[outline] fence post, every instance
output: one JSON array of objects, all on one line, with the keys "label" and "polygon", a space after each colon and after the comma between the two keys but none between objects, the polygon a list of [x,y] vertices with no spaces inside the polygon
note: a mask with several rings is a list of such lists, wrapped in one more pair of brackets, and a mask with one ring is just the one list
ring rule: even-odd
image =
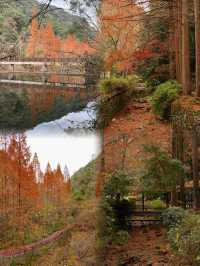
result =
[{"label": "fence post", "polygon": [[144,197],[144,192],[142,192],[142,210],[144,211],[145,210]]}]

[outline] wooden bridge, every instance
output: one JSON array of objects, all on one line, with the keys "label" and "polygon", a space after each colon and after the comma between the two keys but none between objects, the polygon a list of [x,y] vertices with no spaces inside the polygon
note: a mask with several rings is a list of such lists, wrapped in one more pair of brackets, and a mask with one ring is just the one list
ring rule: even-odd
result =
[{"label": "wooden bridge", "polygon": [[16,58],[0,59],[0,83],[5,85],[11,84],[43,86],[60,86],[68,88],[70,87],[79,88],[94,87],[100,75],[100,70],[95,62],[91,56],[79,56],[81,57],[57,58]]},{"label": "wooden bridge", "polygon": [[162,222],[161,215],[162,215],[162,211],[150,210],[143,211],[139,210],[135,210],[133,213],[133,217],[130,221],[132,222],[132,225],[143,225],[156,224],[160,224]]}]

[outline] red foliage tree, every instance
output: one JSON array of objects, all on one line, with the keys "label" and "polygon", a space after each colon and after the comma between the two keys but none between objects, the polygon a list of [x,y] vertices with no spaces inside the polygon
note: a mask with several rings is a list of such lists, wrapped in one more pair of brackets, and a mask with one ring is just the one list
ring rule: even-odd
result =
[{"label": "red foliage tree", "polygon": [[[94,53],[94,49],[91,48],[88,43],[78,41],[73,34],[67,36],[67,38],[63,40],[56,36],[53,29],[51,24],[49,22],[47,25],[39,27],[38,23],[36,18],[32,20],[31,29],[31,33],[27,44],[26,55],[29,57],[33,57],[56,58],[60,58],[72,56],[77,55],[82,55],[86,53]],[[33,17],[37,13],[33,9]]]},{"label": "red foliage tree", "polygon": [[141,23],[135,21],[129,18],[139,14],[142,12],[142,8],[136,5],[126,4],[119,0],[103,0],[101,6],[99,20],[100,25],[100,29],[99,33],[97,37],[97,46],[104,55],[106,69],[111,70],[114,68],[120,71],[126,72],[131,70],[133,62],[132,57],[133,52],[137,49],[138,43],[138,34],[141,28]]}]

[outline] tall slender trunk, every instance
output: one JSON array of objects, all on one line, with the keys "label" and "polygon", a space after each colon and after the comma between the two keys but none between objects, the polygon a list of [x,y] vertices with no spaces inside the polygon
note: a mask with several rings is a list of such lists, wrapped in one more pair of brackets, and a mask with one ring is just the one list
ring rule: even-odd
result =
[{"label": "tall slender trunk", "polygon": [[178,27],[178,8],[177,6],[175,7],[174,5],[174,12],[175,18],[174,16],[175,21],[174,22],[177,26],[175,28],[175,34],[174,32],[175,36],[175,59],[176,75],[176,79],[179,83],[180,79],[180,70],[179,72],[180,65],[179,48],[179,36],[178,32],[179,34]]},{"label": "tall slender trunk", "polygon": [[181,1],[183,0],[176,0],[174,4],[174,13],[176,18],[175,23],[176,23],[175,30],[175,49],[176,67],[176,78],[179,83],[182,83],[182,45],[182,29],[181,25],[182,21],[182,8]]},{"label": "tall slender trunk", "polygon": [[199,184],[199,176],[198,157],[198,136],[196,130],[193,131],[192,142],[192,153],[193,171],[193,202],[195,210],[200,208],[200,201]]},{"label": "tall slender trunk", "polygon": [[195,23],[195,51],[196,65],[195,63],[196,71],[196,94],[199,98],[200,96],[200,0],[194,0],[194,5]]},{"label": "tall slender trunk", "polygon": [[189,14],[188,9],[189,1],[187,0],[182,0],[182,82],[184,94],[187,95],[190,93],[190,58],[189,39],[189,23],[188,18]]},{"label": "tall slender trunk", "polygon": [[176,48],[175,48],[174,44],[176,43],[175,40],[176,36],[175,29],[175,20],[176,10],[174,4],[175,6],[174,0],[170,0],[169,3],[169,16],[171,23],[170,22],[169,35],[169,73],[170,79],[174,79],[175,77],[175,64],[174,57]]},{"label": "tall slender trunk", "polygon": [[[180,126],[179,125],[177,138],[178,150],[177,159],[181,161],[182,162],[184,162],[184,141],[183,132]],[[183,175],[180,181],[180,197],[181,205],[184,209],[186,207],[185,196],[185,178]]]},{"label": "tall slender trunk", "polygon": [[[172,123],[172,148],[171,146],[172,153],[172,157],[175,158],[176,158],[177,152],[177,141],[176,136],[177,138],[177,134],[176,125],[175,127],[174,123]],[[176,188],[177,184],[174,184],[172,188],[171,195],[171,202],[172,206],[176,206],[177,204],[177,195]]]}]

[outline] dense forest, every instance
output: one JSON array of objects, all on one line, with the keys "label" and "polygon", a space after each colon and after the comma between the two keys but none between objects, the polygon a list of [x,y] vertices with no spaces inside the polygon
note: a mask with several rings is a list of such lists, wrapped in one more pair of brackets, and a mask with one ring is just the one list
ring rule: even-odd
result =
[{"label": "dense forest", "polygon": [[[115,266],[136,265],[140,266],[161,265],[177,266],[200,265],[200,134],[199,130],[200,102],[200,0],[140,0],[136,1],[122,0],[77,0],[69,1],[69,8],[76,16],[70,14],[67,21],[74,21],[67,30],[58,25],[54,16],[49,15],[47,11],[52,8],[51,0],[47,0],[43,7],[39,6],[34,10],[34,4],[28,9],[32,18],[28,30],[21,41],[26,46],[28,57],[32,59],[39,57],[49,59],[64,58],[69,51],[72,58],[80,58],[87,54],[92,62],[91,73],[100,71],[99,79],[91,90],[96,92],[94,100],[97,107],[97,117],[93,120],[101,149],[100,153],[70,178],[66,167],[64,173],[59,166],[53,171],[48,163],[46,170],[42,174],[37,153],[31,161],[31,156],[24,133],[5,134],[1,136],[0,165],[0,220],[3,230],[0,243],[2,250],[0,256],[3,260],[4,265],[24,265]],[[68,93],[54,90],[53,94],[46,90],[36,96],[31,91],[15,95],[8,91],[0,93],[0,117],[5,118],[0,127],[4,128],[6,123],[12,127],[13,121],[18,122],[15,126],[15,131],[23,125],[30,114],[33,123],[37,124],[41,118],[52,119],[73,107],[81,108],[83,99],[78,95],[69,97]],[[95,31],[86,30],[83,36],[74,19],[84,21],[86,28],[90,27]],[[59,15],[64,26],[67,14],[63,15],[61,10]],[[61,152],[75,153],[73,147],[65,152],[61,146]],[[15,258],[9,251],[10,246],[14,249]],[[79,161],[79,153],[86,152],[80,149],[76,154]],[[12,0],[11,8],[17,2]],[[49,21],[44,23],[46,15]],[[27,29],[21,28],[23,34]],[[45,16],[41,8],[45,8]],[[10,24],[4,20],[5,25]]]}]

